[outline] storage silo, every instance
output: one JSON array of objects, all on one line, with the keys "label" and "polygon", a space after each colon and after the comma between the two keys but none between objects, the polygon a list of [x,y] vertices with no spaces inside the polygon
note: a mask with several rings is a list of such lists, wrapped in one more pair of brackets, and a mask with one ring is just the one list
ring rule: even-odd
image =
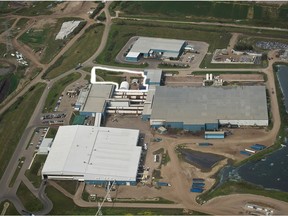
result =
[{"label": "storage silo", "polygon": [[127,81],[123,81],[122,83],[121,81],[120,88],[118,89],[123,90],[129,90],[129,83]]},{"label": "storage silo", "polygon": [[210,80],[213,80],[213,74],[210,74]]},{"label": "storage silo", "polygon": [[206,74],[206,80],[209,80],[209,74]]}]

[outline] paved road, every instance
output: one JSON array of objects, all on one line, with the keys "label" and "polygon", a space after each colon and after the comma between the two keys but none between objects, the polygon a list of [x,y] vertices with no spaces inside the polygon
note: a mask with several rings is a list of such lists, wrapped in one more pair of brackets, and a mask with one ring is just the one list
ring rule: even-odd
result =
[{"label": "paved road", "polygon": [[[0,182],[0,202],[8,198],[15,206],[19,213],[24,208],[21,202],[16,195],[17,189],[22,180],[24,183],[34,195],[40,199],[44,206],[44,209],[37,214],[45,214],[49,213],[53,206],[51,202],[44,193],[45,187],[44,182],[39,189],[36,189],[24,175],[25,171],[30,163],[33,153],[30,149],[26,150],[26,145],[32,134],[35,127],[39,126],[39,117],[43,108],[44,102],[49,91],[48,88],[46,88],[25,130],[2,178]],[[22,47],[17,40],[13,40],[14,46],[36,65],[43,68],[42,72],[21,91],[17,96],[21,96],[33,85],[41,81],[41,77],[50,65],[54,64],[61,55],[80,37],[93,21],[87,20],[87,24],[50,63],[46,65],[40,63],[38,59],[34,55],[29,48]],[[98,49],[93,56],[83,63],[84,66],[95,66],[93,60],[102,52],[105,47],[111,25],[111,18],[108,9],[110,2],[108,2],[103,10],[106,15],[105,27],[101,43]],[[188,192],[184,192],[184,187],[178,184],[176,193],[177,193],[181,200],[182,204],[168,205],[160,204],[154,205],[154,207],[163,208],[184,208],[182,207],[191,208],[191,198],[185,197]],[[274,140],[280,127],[280,117],[278,107],[277,98],[273,96],[271,101],[274,125],[272,131],[265,138]],[[13,187],[9,189],[9,183],[17,167],[18,159],[22,156],[26,156],[26,159]],[[274,80],[272,72],[272,62],[270,62],[269,67],[261,71],[265,72],[268,76],[267,88],[271,94],[272,89],[276,90],[274,84]],[[228,24],[184,22],[170,21],[157,20],[157,22],[186,23],[204,25],[216,25],[251,28],[260,28],[256,27]],[[220,206],[208,206],[204,208],[202,207],[192,206],[198,210],[211,213],[220,212],[224,213]],[[151,207],[151,204],[142,204],[130,203],[122,204],[118,203],[113,206],[130,207]],[[83,186],[80,186],[78,192],[74,198],[74,202],[81,206],[87,206],[93,204],[88,204],[79,198],[81,190]],[[56,81],[70,73],[74,72],[74,70],[69,70],[58,77],[50,81],[47,85],[51,86]],[[11,100],[0,110],[0,114],[4,112],[16,99],[16,97]],[[191,74],[191,69],[180,69],[180,74]],[[181,182],[181,174],[175,172],[176,182]],[[262,29],[271,30],[288,31],[287,29],[261,28]],[[245,69],[222,69],[221,70],[232,71],[244,71]],[[220,70],[220,69],[201,69],[197,68],[196,70],[210,71],[213,70]],[[253,70],[258,71],[261,69],[246,69],[249,71]],[[32,24],[23,30],[24,31],[31,27]],[[246,200],[242,196],[239,201]],[[216,198],[216,200],[222,200],[224,202],[222,198]],[[151,21],[147,19],[142,19],[140,20]],[[140,70],[142,69],[136,68],[134,70]],[[164,69],[167,70],[176,70],[174,69]],[[174,158],[173,161],[179,161]],[[114,69],[118,67],[110,67]],[[177,163],[175,167],[177,170]],[[32,18],[33,21],[36,18]],[[40,17],[45,18],[45,16]]]}]

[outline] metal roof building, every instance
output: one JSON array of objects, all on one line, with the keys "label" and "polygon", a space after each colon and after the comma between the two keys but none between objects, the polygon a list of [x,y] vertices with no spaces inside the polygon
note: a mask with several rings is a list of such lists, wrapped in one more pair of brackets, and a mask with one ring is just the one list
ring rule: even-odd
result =
[{"label": "metal roof building", "polygon": [[170,39],[159,38],[145,37],[139,37],[133,45],[126,57],[127,62],[128,61],[138,61],[140,55],[144,55],[144,58],[151,57],[155,54],[154,53],[158,55],[160,52],[163,57],[168,58],[172,57],[173,58],[177,58],[181,53],[186,45],[186,41],[182,40]]},{"label": "metal roof building", "polygon": [[91,115],[95,116],[96,113],[100,113],[104,114],[106,106],[106,99],[108,99],[112,96],[114,89],[114,85],[97,84],[93,84],[90,88],[89,93],[86,97],[85,103],[83,103],[80,109],[80,114],[83,115],[91,116]]},{"label": "metal roof building", "polygon": [[117,184],[135,184],[141,152],[141,147],[137,146],[139,130],[123,129],[105,127],[85,126],[61,126],[58,131],[54,140],[52,147],[42,170],[42,177],[50,179],[67,179],[85,181],[86,183],[99,184],[109,181],[116,181]]},{"label": "metal roof building", "polygon": [[180,128],[192,131],[209,130],[217,130],[219,125],[224,124],[268,126],[268,116],[265,86],[218,87],[175,87],[157,86],[156,89],[152,104],[152,112],[150,118],[150,126],[155,127],[164,126],[174,128]]}]

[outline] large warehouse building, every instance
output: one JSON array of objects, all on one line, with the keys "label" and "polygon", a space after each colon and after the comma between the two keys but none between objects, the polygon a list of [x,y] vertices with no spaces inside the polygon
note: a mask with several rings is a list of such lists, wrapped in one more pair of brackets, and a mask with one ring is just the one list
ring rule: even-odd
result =
[{"label": "large warehouse building", "polygon": [[135,185],[136,181],[137,172],[141,154],[141,147],[137,146],[139,134],[139,130],[123,129],[105,127],[83,126],[60,126],[55,138],[49,154],[42,170],[42,177],[45,179],[66,179],[84,181],[89,184],[101,184],[110,181],[116,181],[116,184]]},{"label": "large warehouse building", "polygon": [[169,58],[178,58],[184,50],[184,49],[187,44],[187,42],[183,40],[169,39],[158,38],[144,37],[139,37],[130,50],[126,56],[126,61],[136,62],[142,57],[147,58],[149,57],[154,58],[158,57]]},{"label": "large warehouse building", "polygon": [[264,86],[218,87],[173,87],[159,86],[154,93],[147,97],[151,100],[149,104],[145,104],[142,118],[145,120],[150,120],[151,127],[156,128],[161,126],[183,129],[196,132],[196,131],[207,130],[218,130],[219,125],[230,124],[242,126],[268,126],[268,116],[266,94],[266,90]]}]

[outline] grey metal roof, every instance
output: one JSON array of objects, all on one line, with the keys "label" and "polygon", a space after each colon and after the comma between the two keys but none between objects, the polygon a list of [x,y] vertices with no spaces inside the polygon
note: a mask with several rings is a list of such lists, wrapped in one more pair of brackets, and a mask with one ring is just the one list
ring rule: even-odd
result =
[{"label": "grey metal roof", "polygon": [[161,69],[147,69],[143,71],[145,72],[144,73],[146,72],[147,80],[148,78],[150,82],[160,83],[161,79],[162,71]]},{"label": "grey metal roof", "polygon": [[106,99],[110,98],[110,96],[114,87],[113,85],[97,84],[93,84],[91,87],[89,94],[87,98],[86,102],[81,111],[84,112],[94,112],[99,113],[104,112],[105,102],[106,104]]},{"label": "grey metal roof", "polygon": [[185,42],[185,40],[167,39],[161,38],[143,37],[139,37],[137,41],[135,42],[130,51],[131,52],[148,53],[150,49],[157,50],[165,50],[171,52],[179,52],[182,46]]},{"label": "grey metal roof", "polygon": [[153,102],[151,119],[166,120],[166,122],[182,122],[186,124],[201,124],[218,122],[218,120],[268,120],[268,116],[266,96],[266,91],[264,86],[219,87],[175,87],[157,86]]}]

